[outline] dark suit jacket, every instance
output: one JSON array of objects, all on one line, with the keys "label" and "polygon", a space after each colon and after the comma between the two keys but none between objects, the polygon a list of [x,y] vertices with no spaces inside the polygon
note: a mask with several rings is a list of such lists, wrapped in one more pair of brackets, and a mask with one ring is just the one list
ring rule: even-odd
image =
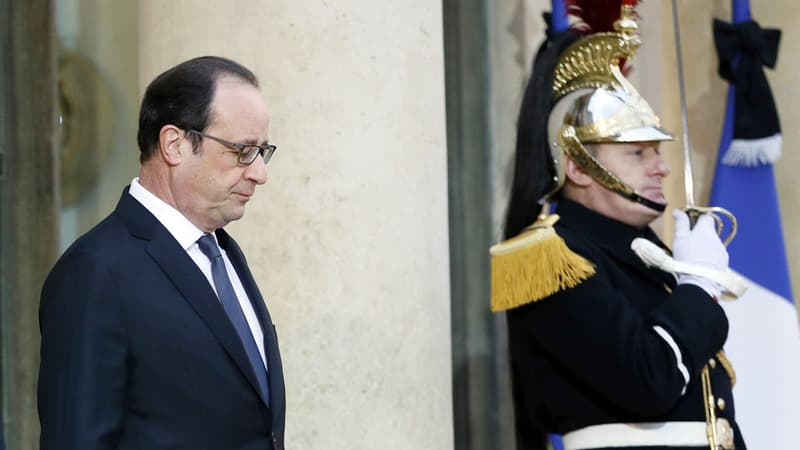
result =
[{"label": "dark suit jacket", "polygon": [[45,282],[41,298],[40,321],[42,340],[38,406],[41,425],[41,450],[283,450],[285,408],[284,381],[274,326],[240,248],[230,236],[220,228],[216,233],[221,246],[225,249],[251,299],[264,333],[271,397],[269,406],[260,397],[255,376],[236,332],[205,276],[173,237],[126,189],[115,211],[76,242],[62,255]]}]

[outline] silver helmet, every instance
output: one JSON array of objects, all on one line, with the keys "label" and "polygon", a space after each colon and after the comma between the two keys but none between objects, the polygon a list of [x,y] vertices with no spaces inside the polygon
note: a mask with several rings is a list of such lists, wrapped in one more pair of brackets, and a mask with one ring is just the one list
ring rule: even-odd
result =
[{"label": "silver helmet", "polygon": [[615,32],[597,33],[583,37],[568,47],[560,56],[556,65],[552,90],[555,101],[548,118],[548,142],[555,166],[554,184],[547,196],[551,196],[560,190],[564,183],[563,159],[566,154],[603,186],[628,198],[662,211],[664,206],[643,198],[604,167],[585,149],[584,144],[603,143],[624,143],[675,140],[675,136],[661,127],[659,118],[623,74],[620,65],[623,60],[632,58],[641,41],[636,33],[638,27],[632,17],[632,7],[623,6],[621,17],[615,24]]}]

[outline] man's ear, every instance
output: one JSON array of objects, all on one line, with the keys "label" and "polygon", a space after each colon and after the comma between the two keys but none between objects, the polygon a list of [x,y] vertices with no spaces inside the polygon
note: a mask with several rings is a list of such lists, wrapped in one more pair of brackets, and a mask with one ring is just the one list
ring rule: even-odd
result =
[{"label": "man's ear", "polygon": [[564,171],[566,178],[574,184],[583,187],[590,185],[594,181],[573,159],[568,156],[565,156],[564,161]]},{"label": "man's ear", "polygon": [[186,150],[191,151],[191,142],[187,137],[184,131],[173,125],[164,125],[159,132],[159,143],[158,152],[161,158],[170,166],[175,166],[181,163],[183,158],[186,156]]}]

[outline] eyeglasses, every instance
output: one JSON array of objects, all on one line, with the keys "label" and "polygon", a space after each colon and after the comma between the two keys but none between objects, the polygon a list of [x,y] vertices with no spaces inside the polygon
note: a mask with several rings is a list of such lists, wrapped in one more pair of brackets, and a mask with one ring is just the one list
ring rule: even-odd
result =
[{"label": "eyeglasses", "polygon": [[263,158],[264,164],[268,163],[278,146],[268,143],[262,146],[253,144],[244,144],[236,143],[210,135],[191,129],[187,129],[187,133],[192,133],[201,137],[211,139],[230,148],[235,149],[238,153],[238,163],[245,165],[249,165],[253,163],[260,154]]}]

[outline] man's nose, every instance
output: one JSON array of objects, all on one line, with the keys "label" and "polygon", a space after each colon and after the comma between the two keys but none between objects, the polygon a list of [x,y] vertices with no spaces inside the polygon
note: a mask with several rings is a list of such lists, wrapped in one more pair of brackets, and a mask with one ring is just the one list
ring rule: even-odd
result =
[{"label": "man's nose", "polygon": [[655,164],[653,168],[653,174],[658,175],[662,177],[667,177],[670,173],[670,167],[664,159],[659,153],[656,157]]},{"label": "man's nose", "polygon": [[258,185],[261,185],[265,183],[267,179],[267,174],[266,163],[260,158],[258,158],[245,169],[244,175],[246,179],[253,182]]}]

